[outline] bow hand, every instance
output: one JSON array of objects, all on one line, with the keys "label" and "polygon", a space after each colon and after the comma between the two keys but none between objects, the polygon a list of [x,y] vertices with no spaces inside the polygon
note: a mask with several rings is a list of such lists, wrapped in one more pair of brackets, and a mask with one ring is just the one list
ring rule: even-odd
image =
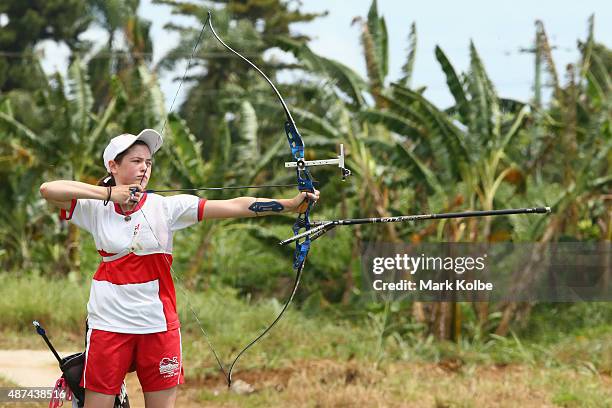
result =
[{"label": "bow hand", "polygon": [[303,191],[299,193],[293,199],[292,211],[302,214],[306,212],[309,206],[314,205],[319,200],[320,194],[319,190],[313,189],[313,192],[308,191]]}]

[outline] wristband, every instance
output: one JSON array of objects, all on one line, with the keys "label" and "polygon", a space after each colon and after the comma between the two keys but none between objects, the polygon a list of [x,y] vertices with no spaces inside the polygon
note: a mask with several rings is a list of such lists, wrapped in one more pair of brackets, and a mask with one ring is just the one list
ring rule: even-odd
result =
[{"label": "wristband", "polygon": [[106,207],[110,200],[112,191],[112,186],[107,186],[108,194],[108,195],[105,201],[104,202],[104,207],[105,205]]}]

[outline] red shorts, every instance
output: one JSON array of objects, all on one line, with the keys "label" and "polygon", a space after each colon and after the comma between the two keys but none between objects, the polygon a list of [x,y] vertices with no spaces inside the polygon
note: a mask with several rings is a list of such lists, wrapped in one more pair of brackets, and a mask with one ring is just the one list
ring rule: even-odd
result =
[{"label": "red shorts", "polygon": [[80,385],[86,389],[104,394],[113,395],[119,394],[122,383],[128,371],[136,371],[141,385],[144,392],[158,391],[171,388],[184,382],[180,329],[150,334],[132,334],[116,333],[93,329],[89,329],[87,335],[87,343],[84,370]]}]

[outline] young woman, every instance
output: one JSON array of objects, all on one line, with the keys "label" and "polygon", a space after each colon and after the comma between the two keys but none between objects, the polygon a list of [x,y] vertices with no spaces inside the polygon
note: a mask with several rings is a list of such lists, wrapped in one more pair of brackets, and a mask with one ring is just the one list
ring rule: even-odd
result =
[{"label": "young woman", "polygon": [[174,407],[177,385],[183,383],[183,374],[180,326],[177,312],[175,291],[171,274],[173,232],[207,219],[252,217],[290,211],[303,211],[308,200],[317,201],[320,193],[300,193],[293,198],[276,200],[264,198],[242,197],[226,200],[208,200],[191,195],[160,196],[143,192],[151,176],[152,157],[162,144],[162,137],[154,130],[146,129],[138,135],[124,134],[113,138],[105,149],[103,157],[108,176],[95,185],[74,181],[59,180],[41,184],[40,191],[46,201],[61,208],[61,217],[91,233],[102,260],[93,277],[88,305],[88,324],[85,363],[81,384],[85,389],[85,408],[111,408],[127,372],[135,368],[143,390],[146,406],[150,408]]}]

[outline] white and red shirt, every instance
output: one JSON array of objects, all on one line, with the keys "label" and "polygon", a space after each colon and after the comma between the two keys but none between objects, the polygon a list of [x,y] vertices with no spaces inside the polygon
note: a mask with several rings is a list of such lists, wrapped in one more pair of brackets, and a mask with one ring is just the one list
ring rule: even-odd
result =
[{"label": "white and red shirt", "polygon": [[118,204],[104,206],[101,200],[85,199],[73,200],[69,211],[61,210],[61,218],[69,221],[91,233],[102,260],[93,278],[88,305],[87,304],[89,328],[119,333],[145,334],[167,331],[180,327],[177,311],[175,290],[171,273],[173,232],[190,226],[201,221],[206,200],[190,195],[163,196],[145,193],[133,210],[124,213]]}]

